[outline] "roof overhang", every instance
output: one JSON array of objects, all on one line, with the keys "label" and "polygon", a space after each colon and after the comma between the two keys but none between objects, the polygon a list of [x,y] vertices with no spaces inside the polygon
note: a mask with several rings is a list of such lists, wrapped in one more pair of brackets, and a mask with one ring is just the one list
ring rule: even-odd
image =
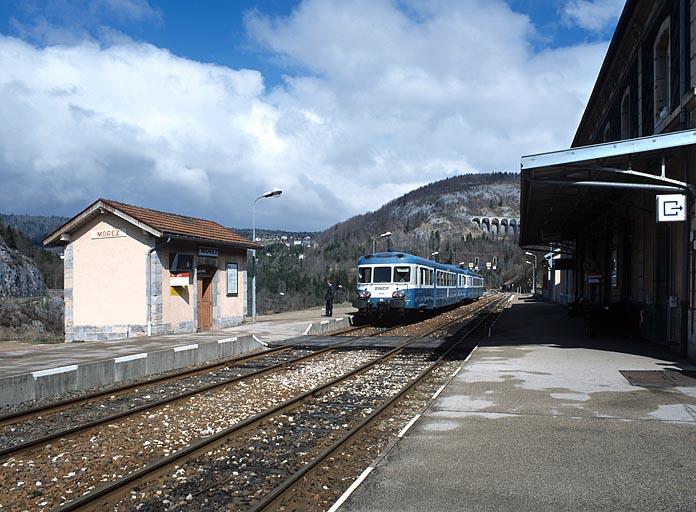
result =
[{"label": "roof overhang", "polygon": [[240,249],[254,249],[259,250],[264,248],[263,244],[257,242],[241,243],[232,242],[202,237],[196,237],[175,233],[164,232],[164,237],[168,237],[173,240],[191,242],[201,244],[207,244],[222,247],[226,247]]},{"label": "roof overhang", "polygon": [[[629,193],[692,193],[693,187],[685,182],[667,176],[683,176],[684,150],[696,144],[696,130],[684,131],[525,156],[521,160],[521,223],[519,244],[524,247],[545,247],[547,251],[550,244],[559,247],[575,240],[592,221],[602,217]],[[604,218],[605,225],[610,229],[613,219]]]},{"label": "roof overhang", "polygon": [[64,235],[69,234],[74,231],[80,226],[92,218],[99,215],[104,212],[109,212],[140,228],[144,231],[158,238],[163,236],[162,232],[126,214],[101,200],[97,200],[88,207],[52,233],[45,237],[42,244],[46,246],[54,245],[58,245],[66,242]]}]

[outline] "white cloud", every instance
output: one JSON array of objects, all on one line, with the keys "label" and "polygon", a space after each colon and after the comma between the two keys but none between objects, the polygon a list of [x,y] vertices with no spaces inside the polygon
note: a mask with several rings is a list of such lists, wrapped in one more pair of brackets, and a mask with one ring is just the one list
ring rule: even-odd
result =
[{"label": "white cloud", "polygon": [[625,4],[625,0],[569,0],[564,7],[564,14],[567,22],[593,32],[602,32],[609,28],[613,28],[621,13]]},{"label": "white cloud", "polygon": [[17,39],[0,36],[0,117],[10,121],[0,127],[0,211],[74,213],[99,195],[157,208],[214,218],[230,225],[249,226],[252,199],[274,185],[284,189],[282,199],[258,206],[257,225],[309,229],[325,227],[348,216],[370,210],[422,184],[461,172],[518,169],[521,154],[568,147],[605,51],[606,42],[535,52],[529,42],[536,32],[529,19],[495,0],[407,5],[376,1],[305,1],[288,17],[268,18],[256,12],[246,16],[249,37],[293,70],[280,85],[268,90],[260,72],[199,63],[146,44],[123,40],[108,46],[85,42],[61,46],[37,47]]}]

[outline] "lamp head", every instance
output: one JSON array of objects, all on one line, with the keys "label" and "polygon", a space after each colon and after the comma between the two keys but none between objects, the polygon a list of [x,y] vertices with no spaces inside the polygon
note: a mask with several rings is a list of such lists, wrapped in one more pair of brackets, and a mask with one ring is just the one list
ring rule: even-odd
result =
[{"label": "lamp head", "polygon": [[380,239],[382,237],[388,237],[392,235],[392,233],[388,231],[389,232],[382,233],[380,236],[379,234]]},{"label": "lamp head", "polygon": [[525,251],[525,254],[528,255],[533,255],[533,253],[528,251]]},{"label": "lamp head", "polygon": [[282,190],[277,188],[275,188],[263,194],[262,197],[267,198],[280,196],[282,194]]}]

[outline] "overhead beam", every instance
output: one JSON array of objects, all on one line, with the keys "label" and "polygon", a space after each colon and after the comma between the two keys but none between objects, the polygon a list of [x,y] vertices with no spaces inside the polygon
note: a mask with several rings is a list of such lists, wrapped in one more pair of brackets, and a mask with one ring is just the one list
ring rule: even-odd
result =
[{"label": "overhead beam", "polygon": [[696,130],[685,130],[652,136],[593,145],[552,152],[523,156],[521,160],[521,170],[537,169],[554,166],[565,165],[587,161],[662,150],[667,150],[696,143]]},{"label": "overhead beam", "polygon": [[537,183],[542,184],[547,184],[557,186],[566,186],[589,187],[606,188],[629,189],[651,190],[661,192],[683,193],[689,190],[682,187],[674,186],[651,184],[597,181],[573,181],[551,180],[537,180]]}]

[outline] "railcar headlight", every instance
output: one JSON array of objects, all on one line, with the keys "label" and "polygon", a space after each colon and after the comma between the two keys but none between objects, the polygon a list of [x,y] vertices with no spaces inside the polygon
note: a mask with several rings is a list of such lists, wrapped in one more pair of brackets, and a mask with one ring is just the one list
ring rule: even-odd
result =
[{"label": "railcar headlight", "polygon": [[358,290],[358,298],[364,299],[368,299],[371,297],[371,293],[367,290],[365,289],[361,289],[363,290]]},{"label": "railcar headlight", "polygon": [[402,290],[397,290],[392,293],[392,298],[398,299],[402,299],[405,298],[405,292]]}]

